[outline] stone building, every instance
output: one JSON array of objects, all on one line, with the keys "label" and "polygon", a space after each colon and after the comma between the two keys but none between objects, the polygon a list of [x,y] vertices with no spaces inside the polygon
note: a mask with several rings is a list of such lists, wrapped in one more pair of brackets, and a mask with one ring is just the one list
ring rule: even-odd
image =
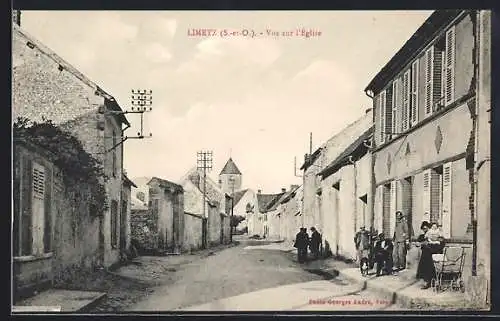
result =
[{"label": "stone building", "polygon": [[252,236],[255,235],[264,236],[267,231],[267,217],[265,214],[268,204],[279,194],[263,194],[259,188],[256,195],[257,199],[257,207],[253,209],[254,210],[247,213],[248,235]]},{"label": "stone building", "polygon": [[356,259],[354,236],[361,226],[365,226],[368,230],[371,225],[368,209],[368,200],[371,196],[371,156],[369,152],[369,143],[373,130],[370,120],[372,114],[368,114],[348,129],[357,130],[357,134],[352,136],[348,135],[338,137],[351,143],[344,149],[336,151],[337,157],[318,173],[321,178],[321,187],[318,192],[319,196],[321,219],[323,223],[320,227],[323,238],[325,248],[330,250],[334,255],[350,259]]},{"label": "stone building", "polygon": [[233,158],[229,158],[227,162],[221,171],[219,175],[219,188],[225,193],[231,195],[233,192],[240,191],[242,186],[242,174],[232,159]]},{"label": "stone building", "polygon": [[251,216],[259,212],[257,194],[253,189],[243,189],[245,190],[238,191],[234,193],[234,205],[233,214],[236,215],[242,216],[246,219],[239,223],[239,225],[235,228],[242,231],[246,229],[248,233],[248,223]]},{"label": "stone building", "polygon": [[[354,234],[356,208],[363,208],[368,206],[368,199],[371,194],[371,189],[365,187],[370,184],[370,179],[364,174],[370,167],[369,157],[364,157],[359,165],[357,159],[345,166],[345,162],[353,152],[357,152],[356,148],[369,138],[372,124],[372,110],[368,109],[363,116],[337,133],[324,143],[313,153],[305,156],[305,161],[301,168],[304,172],[303,177],[303,206],[302,211],[304,228],[314,227],[323,235],[324,247],[331,249],[332,253],[340,255],[342,251],[347,256],[351,256]],[[353,199],[353,195],[364,192]],[[340,180],[344,187],[340,190]]]},{"label": "stone building", "polygon": [[[489,207],[485,207],[485,213],[479,214],[477,201],[478,195],[484,202],[489,196],[489,189],[485,189],[481,198],[474,182],[478,179],[477,167],[481,161],[489,158],[488,137],[483,145],[480,141],[489,134],[488,112],[491,108],[488,94],[490,84],[489,13],[472,10],[440,10],[433,13],[386,65],[370,82],[365,91],[373,100],[375,130],[373,156],[375,196],[374,205],[375,226],[389,235],[393,234],[394,212],[401,209],[411,223],[413,233],[418,234],[421,221],[436,222],[441,228],[449,244],[457,244],[470,247],[466,259],[466,268],[468,275],[474,267],[472,261],[479,244],[473,247],[473,229],[476,218],[484,233],[485,241],[489,226]],[[484,186],[489,185],[489,176],[481,176]],[[485,263],[489,256],[484,254]],[[484,148],[479,154],[480,145]]]},{"label": "stone building", "polygon": [[300,186],[287,196],[282,201],[280,205],[281,209],[280,211],[281,227],[280,231],[283,231],[281,235],[284,240],[293,242],[295,239],[295,237],[301,227],[305,227],[303,222],[302,209],[303,195],[302,190],[302,186]]},{"label": "stone building", "polygon": [[[123,179],[123,147],[122,143],[124,130],[130,125],[124,115],[120,113],[122,109],[114,98],[51,50],[21,29],[18,14],[16,22],[12,24],[12,112],[13,120],[22,117],[41,122],[44,118],[50,120],[59,127],[72,133],[83,145],[86,151],[100,161],[106,174],[109,178],[105,183],[106,194],[110,206],[100,221],[100,239],[102,251],[99,262],[105,266],[109,266],[119,261],[121,254],[126,250],[119,247],[114,240],[120,240],[121,223],[120,216],[123,201],[122,197]],[[117,223],[112,229],[112,221]]]},{"label": "stone building", "polygon": [[36,291],[40,291],[69,281],[79,273],[92,271],[99,266],[102,258],[101,227],[101,219],[91,209],[87,200],[91,196],[89,183],[73,184],[75,178],[65,173],[55,164],[56,156],[44,148],[28,141],[15,139],[13,152],[13,231],[12,235],[13,263],[13,290],[14,300],[30,296]]},{"label": "stone building", "polygon": [[154,176],[148,184],[150,188],[149,193],[149,206],[152,219],[156,221],[154,224],[155,229],[150,228],[150,235],[156,235],[157,239],[157,248],[159,251],[174,252],[179,252],[182,246],[184,226],[184,192],[182,186],[166,180],[155,177]]},{"label": "stone building", "polygon": [[[230,213],[228,213],[229,208],[225,203],[231,200],[227,196],[210,177],[206,176],[206,184],[204,184],[203,174],[195,168],[189,171],[180,181],[180,185],[182,185],[185,191],[185,212],[193,214],[200,215],[204,218],[202,230],[203,246],[207,247],[218,244],[229,242],[230,226]],[[206,187],[206,196],[203,200],[203,191]]]}]

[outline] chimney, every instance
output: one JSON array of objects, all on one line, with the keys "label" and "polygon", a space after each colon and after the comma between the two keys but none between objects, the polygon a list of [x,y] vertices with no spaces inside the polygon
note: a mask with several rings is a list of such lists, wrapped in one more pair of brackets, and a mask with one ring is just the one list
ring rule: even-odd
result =
[{"label": "chimney", "polygon": [[286,192],[286,188],[282,188],[281,190],[283,194],[284,193]]},{"label": "chimney", "polygon": [[259,188],[257,193],[260,194],[261,194],[262,190],[260,189]]},{"label": "chimney", "polygon": [[19,10],[12,10],[12,21],[13,23],[18,25],[19,27],[21,24],[21,11]]}]

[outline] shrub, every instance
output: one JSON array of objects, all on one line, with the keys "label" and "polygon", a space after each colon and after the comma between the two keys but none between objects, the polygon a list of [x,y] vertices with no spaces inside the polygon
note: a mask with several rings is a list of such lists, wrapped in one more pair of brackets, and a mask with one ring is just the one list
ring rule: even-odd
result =
[{"label": "shrub", "polygon": [[55,155],[54,164],[62,170],[65,185],[69,187],[84,184],[88,185],[90,189],[89,207],[91,208],[91,214],[97,216],[102,216],[107,209],[107,202],[105,189],[102,181],[106,180],[102,166],[92,155],[85,151],[80,141],[69,132],[65,131],[58,127],[50,120],[42,119],[42,122],[33,122],[28,119],[19,117],[13,124],[13,138],[29,142],[41,147],[47,150]]}]

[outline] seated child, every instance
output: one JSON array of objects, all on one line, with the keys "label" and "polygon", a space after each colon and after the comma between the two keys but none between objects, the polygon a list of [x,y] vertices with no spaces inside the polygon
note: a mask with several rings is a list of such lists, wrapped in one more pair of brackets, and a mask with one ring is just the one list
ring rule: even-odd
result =
[{"label": "seated child", "polygon": [[425,237],[430,244],[440,244],[440,238],[444,237],[443,236],[437,225],[437,223],[433,223],[431,226],[431,229],[430,229],[426,232]]}]

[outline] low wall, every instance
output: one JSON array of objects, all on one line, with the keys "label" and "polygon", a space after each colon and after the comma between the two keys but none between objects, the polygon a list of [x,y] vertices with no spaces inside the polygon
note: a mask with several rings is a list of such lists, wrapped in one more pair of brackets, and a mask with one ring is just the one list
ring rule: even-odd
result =
[{"label": "low wall", "polygon": [[197,250],[202,248],[202,220],[203,222],[202,216],[185,212],[184,213],[184,235],[182,245],[182,251],[186,251],[188,252]]}]

